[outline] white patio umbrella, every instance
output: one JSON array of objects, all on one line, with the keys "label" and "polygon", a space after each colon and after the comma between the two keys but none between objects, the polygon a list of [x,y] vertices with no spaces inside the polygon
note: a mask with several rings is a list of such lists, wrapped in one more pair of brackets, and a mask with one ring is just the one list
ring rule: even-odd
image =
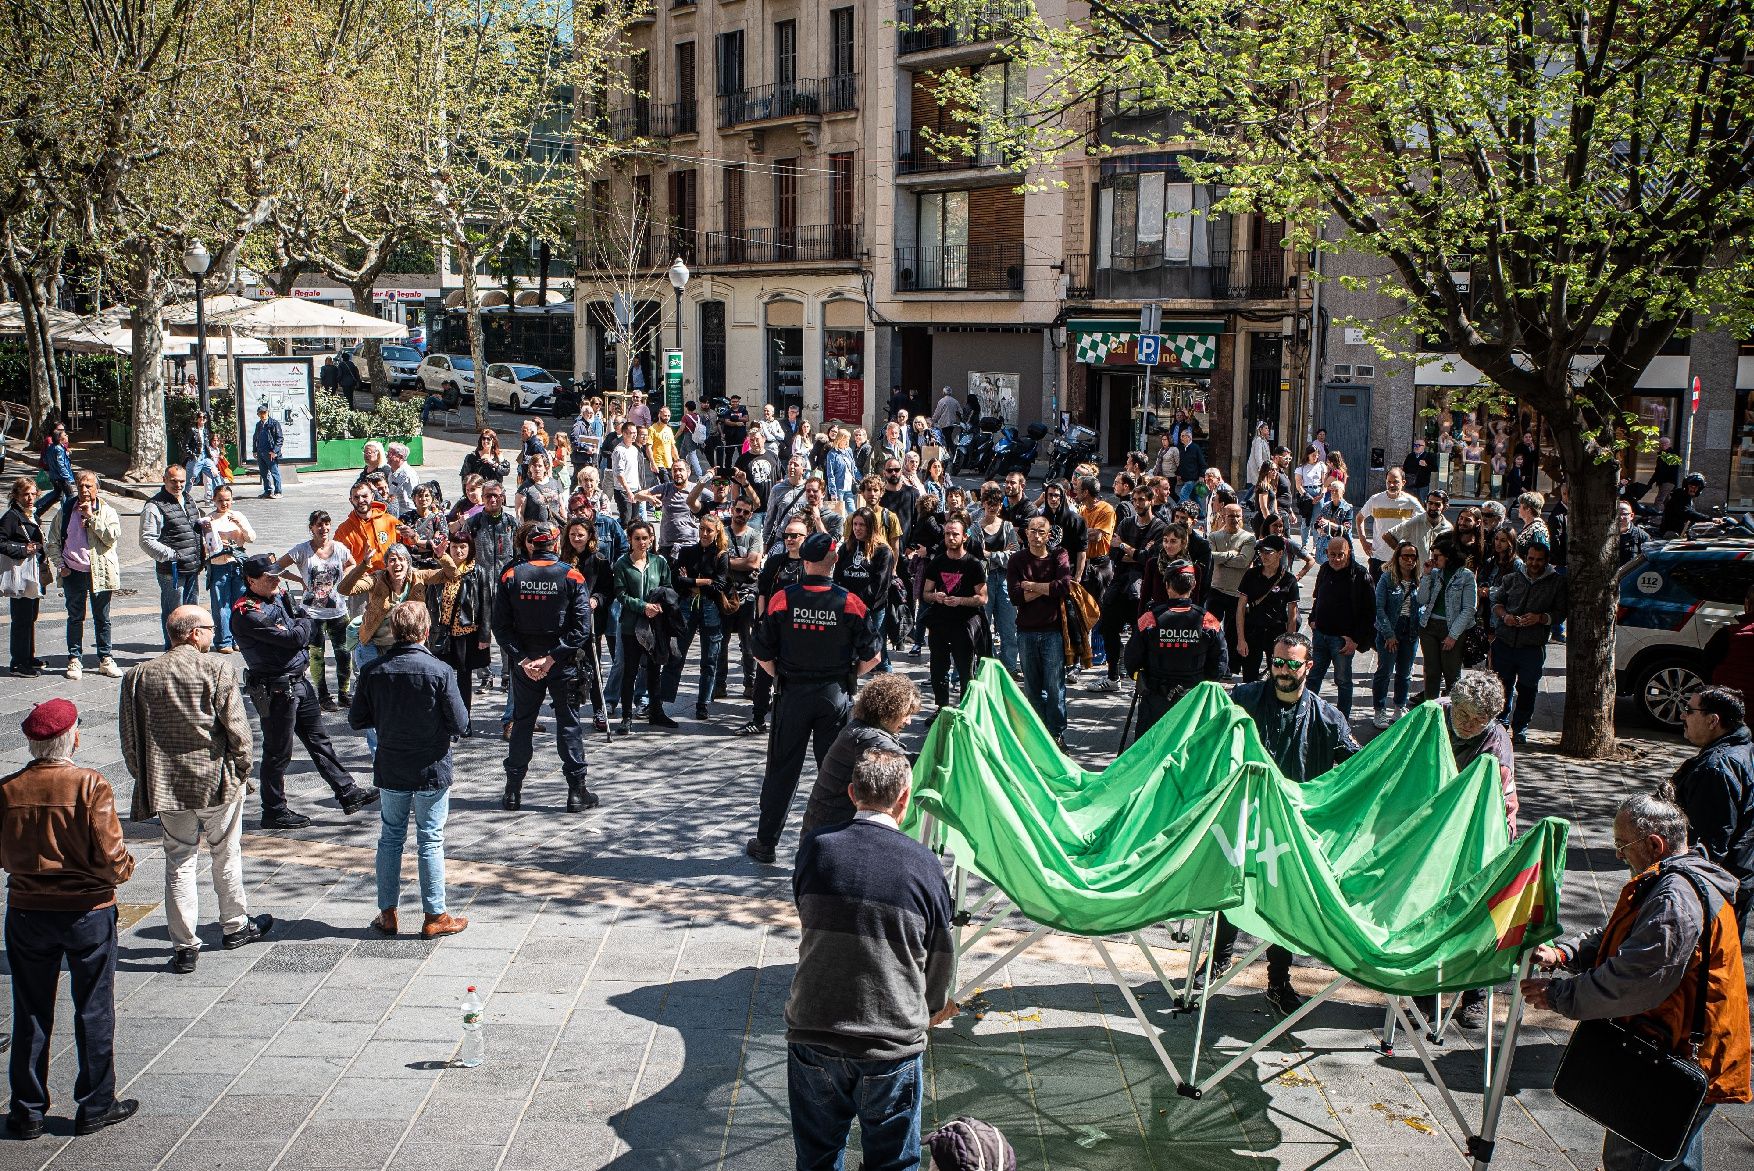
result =
[{"label": "white patio umbrella", "polygon": [[[260,302],[235,294],[220,294],[204,298],[204,313],[209,333],[216,332],[214,323],[217,316],[253,306]],[[192,329],[196,323],[196,306],[193,300],[166,305],[163,315],[164,324],[168,327],[186,327]]]},{"label": "white patio umbrella", "polygon": [[[24,321],[22,309],[16,301],[0,302],[0,335],[15,336],[24,334]],[[48,310],[51,329],[74,325],[81,319],[77,315],[51,306]]]},{"label": "white patio umbrella", "polygon": [[289,297],[259,302],[210,318],[212,325],[259,337],[359,339],[370,338],[392,339],[406,337],[409,333],[405,326],[376,317],[302,299]]}]

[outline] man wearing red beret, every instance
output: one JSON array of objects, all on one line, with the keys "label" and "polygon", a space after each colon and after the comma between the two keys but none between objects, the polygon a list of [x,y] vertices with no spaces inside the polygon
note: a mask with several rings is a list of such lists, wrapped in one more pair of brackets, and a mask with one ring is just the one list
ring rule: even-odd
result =
[{"label": "man wearing red beret", "polygon": [[51,1035],[61,964],[68,966],[75,1014],[79,1072],[74,1088],[76,1134],[91,1134],[134,1115],[138,1101],[116,1099],[113,1052],[115,967],[117,956],[116,888],[132,875],[135,863],[125,846],[110,784],[101,774],[72,762],[79,743],[77,708],[64,698],[36,705],[21,725],[33,763],[0,781],[0,864],[9,874],[4,943],[13,983],[14,1019],[10,1066],[11,1099],[5,1126],[14,1139],[35,1139],[44,1132]]}]

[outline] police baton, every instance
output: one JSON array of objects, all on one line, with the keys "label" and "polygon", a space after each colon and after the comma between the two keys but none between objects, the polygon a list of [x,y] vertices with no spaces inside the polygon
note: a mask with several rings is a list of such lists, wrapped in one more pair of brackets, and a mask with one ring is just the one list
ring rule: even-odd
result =
[{"label": "police baton", "polygon": [[595,625],[595,611],[588,608],[588,639],[591,655],[594,685],[601,700],[601,708],[605,722],[604,730],[607,744],[614,745],[613,730],[608,720],[608,697],[606,693],[607,683],[601,672]]},{"label": "police baton", "polygon": [[1139,699],[1140,683],[1135,678],[1134,683],[1132,698],[1122,731],[1119,752],[1124,752],[1129,744],[1129,735],[1134,719]]}]

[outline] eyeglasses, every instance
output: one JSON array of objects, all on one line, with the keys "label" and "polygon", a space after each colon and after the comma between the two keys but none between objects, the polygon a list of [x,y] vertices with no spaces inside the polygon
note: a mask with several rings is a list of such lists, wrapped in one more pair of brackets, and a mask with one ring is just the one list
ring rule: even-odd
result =
[{"label": "eyeglasses", "polygon": [[789,532],[784,534],[784,540],[788,541],[801,540],[805,537],[805,533],[791,533]]},{"label": "eyeglasses", "polygon": [[1289,670],[1295,670],[1307,664],[1305,660],[1294,660],[1278,657],[1271,657],[1270,662],[1273,667]]},{"label": "eyeglasses", "polygon": [[1684,709],[1682,715],[1687,716],[1703,715],[1707,714],[1701,707],[1690,705]]}]

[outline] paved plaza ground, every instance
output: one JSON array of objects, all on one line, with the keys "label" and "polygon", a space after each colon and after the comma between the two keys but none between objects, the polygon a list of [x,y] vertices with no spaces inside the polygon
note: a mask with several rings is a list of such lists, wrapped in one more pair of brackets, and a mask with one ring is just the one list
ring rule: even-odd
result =
[{"label": "paved plaza ground", "polygon": [[[374,813],[345,818],[299,751],[289,785],[293,806],[315,819],[301,832],[257,832],[253,797],[244,848],[252,911],[278,920],[267,944],[222,952],[204,884],[205,950],[194,976],[170,975],[157,823],[124,823],[139,868],[123,890],[117,1040],[120,1093],[143,1103],[135,1120],[87,1139],[71,1137],[72,1044],[66,1008],[57,1038],[50,1133],[34,1143],[0,1142],[0,1169],[306,1169],[750,1171],[791,1167],[782,1010],[795,963],[797,934],[788,881],[797,812],[773,868],[751,864],[740,850],[753,825],[764,742],[732,735],[747,716],[746,700],[715,703],[711,721],[587,748],[600,810],[567,816],[552,735],[541,737],[521,812],[501,812],[497,694],[476,699],[478,737],[461,744],[446,844],[451,909],[472,920],[466,933],[437,943],[372,936]],[[998,975],[959,1018],[930,1035],[927,1126],[967,1113],[999,1124],[1027,1169],[1462,1167],[1462,1138],[1407,1045],[1392,1059],[1376,1052],[1381,1000],[1346,990],[1199,1102],[1178,1097],[1089,943],[1057,935]],[[1557,814],[1573,822],[1561,914],[1568,931],[1601,923],[1625,875],[1610,847],[1610,810],[1630,788],[1667,775],[1683,749],[1668,738],[1638,739],[1635,764],[1590,768],[1551,754],[1543,732],[1518,762],[1524,819]],[[1593,1168],[1602,1133],[1555,1101],[1548,1089],[1568,1027],[1539,1013],[1518,1056],[1494,1167]],[[10,771],[27,760],[16,726],[32,702],[67,694],[84,710],[82,762],[105,771],[125,810],[132,785],[122,766],[115,725],[116,684],[88,672],[83,681],[0,679],[0,762]],[[348,476],[308,475],[275,502],[240,487],[240,507],[276,552],[302,538],[311,507],[343,515]],[[155,586],[130,534],[124,584],[136,593],[116,600],[118,655],[125,666],[159,650]],[[1071,755],[1094,768],[1113,755],[1127,697],[1072,693]],[[1218,1001],[1208,1025],[1220,1051],[1235,1051],[1270,1025],[1258,967]],[[1114,948],[1143,1004],[1169,1029],[1166,1042],[1185,1071],[1193,1018],[1173,1018],[1136,949]],[[1754,1109],[1720,1110],[1708,1136],[1711,1167],[1754,1167]],[[448,1066],[459,1037],[459,1003],[471,983],[486,996],[487,1060],[474,1070]],[[1481,1056],[1471,1036],[1452,1032],[1438,1059],[1466,1107],[1479,1101]],[[38,649],[58,668],[62,661],[59,595],[45,604]],[[362,781],[371,771],[364,743],[332,715],[327,725]],[[463,450],[435,440],[430,461],[448,491]],[[1557,723],[1557,651],[1536,728]],[[1158,954],[1172,973],[1185,967],[1185,948],[1155,930]],[[1326,982],[1319,968],[1300,965],[1295,980],[1307,994]],[[417,895],[409,881],[402,922],[418,921]],[[995,955],[1013,938],[998,932],[985,945]],[[901,663],[923,681],[923,659]]]}]

